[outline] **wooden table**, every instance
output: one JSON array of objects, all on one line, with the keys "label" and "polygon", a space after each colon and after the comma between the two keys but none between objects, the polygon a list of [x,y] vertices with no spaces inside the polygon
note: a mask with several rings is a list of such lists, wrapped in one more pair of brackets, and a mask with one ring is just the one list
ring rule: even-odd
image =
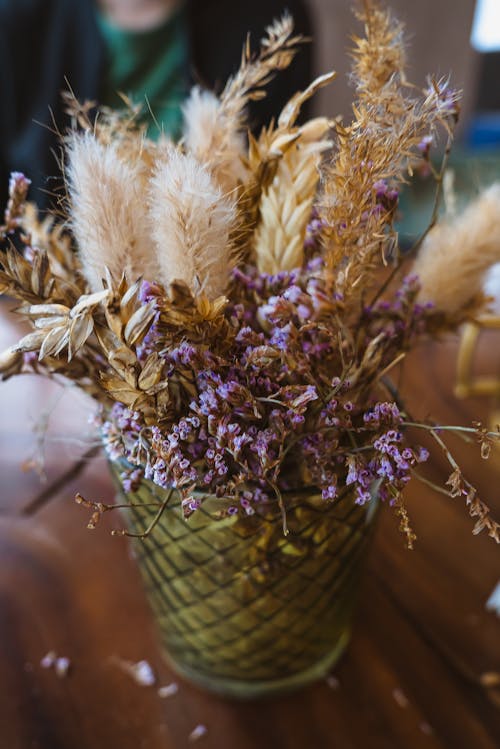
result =
[{"label": "wooden table", "polygon": [[[31,430],[34,417],[51,404],[58,391],[38,378],[21,377],[0,385],[0,749],[180,749],[194,745],[187,737],[199,723],[208,731],[196,744],[207,749],[489,749],[500,746],[500,630],[498,617],[484,607],[500,576],[500,550],[487,536],[472,537],[472,523],[460,500],[452,500],[414,482],[406,498],[418,537],[415,552],[407,552],[391,512],[383,511],[366,574],[351,644],[329,682],[321,682],[289,697],[240,704],[207,694],[173,676],[164,661],[126,540],[108,535],[120,518],[110,518],[94,532],[86,530],[87,514],[73,502],[75,492],[109,501],[113,493],[103,457],[90,461],[80,476],[68,481],[64,474],[89,446],[86,405],[70,391],[60,400],[52,416],[47,447],[47,482],[41,485],[38,476],[21,471],[21,462],[32,455],[36,442]],[[469,424],[475,418],[486,418],[488,403],[477,401],[457,402],[451,394],[456,342],[426,345],[405,363],[404,387],[414,412],[422,418],[431,412],[445,422]],[[486,463],[481,461],[477,447],[458,443],[456,452],[468,476],[476,483],[483,498],[500,514],[500,450]],[[157,675],[157,686],[139,686],[122,665],[147,660]],[[50,650],[69,659],[71,666],[65,679],[39,663]],[[500,343],[497,337],[485,343],[480,357],[490,371],[498,371]],[[2,347],[16,338],[4,305],[0,306],[0,342]],[[443,483],[449,472],[440,454],[428,465],[428,476]],[[161,699],[156,687],[178,682],[178,694]]]}]

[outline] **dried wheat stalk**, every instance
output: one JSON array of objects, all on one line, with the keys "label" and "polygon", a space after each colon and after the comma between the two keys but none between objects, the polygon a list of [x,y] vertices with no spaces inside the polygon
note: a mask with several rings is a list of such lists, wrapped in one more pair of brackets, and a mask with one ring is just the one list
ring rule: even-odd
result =
[{"label": "dried wheat stalk", "polygon": [[286,271],[302,266],[304,254],[304,240],[318,186],[321,154],[332,144],[322,139],[329,129],[329,121],[323,120],[317,123],[316,133],[320,138],[308,140],[305,130],[299,130],[297,139],[279,161],[274,179],[261,198],[259,208],[259,221],[255,234],[255,255],[258,268],[263,273],[275,274],[282,270]]},{"label": "dried wheat stalk", "polygon": [[415,99],[408,95],[404,68],[405,58],[402,40],[402,27],[387,13],[369,1],[360,17],[365,25],[365,39],[356,39],[352,76],[358,97],[353,107],[354,118],[350,125],[337,125],[337,142],[332,159],[324,163],[323,174],[324,189],[320,202],[322,216],[329,227],[326,260],[335,290],[345,296],[358,293],[361,286],[369,277],[373,265],[394,242],[393,211],[381,210],[377,203],[377,186],[383,182],[395,189],[403,181],[415,158],[415,149],[424,136],[431,134],[437,126],[457,119],[456,95],[448,93],[443,82],[431,84],[423,99]]}]

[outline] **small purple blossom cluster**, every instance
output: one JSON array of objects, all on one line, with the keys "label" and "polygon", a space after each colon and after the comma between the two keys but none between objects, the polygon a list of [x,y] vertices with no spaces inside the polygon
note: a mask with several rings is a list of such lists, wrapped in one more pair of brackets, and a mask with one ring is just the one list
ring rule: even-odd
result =
[{"label": "small purple blossom cluster", "polygon": [[[423,447],[413,448],[404,445],[401,427],[402,417],[395,403],[379,403],[371,410],[364,413],[363,418],[368,430],[374,430],[377,435],[371,442],[372,450],[365,453],[351,454],[347,459],[348,472],[345,481],[346,485],[354,485],[356,493],[356,503],[363,504],[370,500],[375,490],[382,500],[395,500],[411,477],[411,472],[414,466],[427,460],[429,454]],[[386,428],[381,433],[381,428]]]},{"label": "small purple blossom cluster", "polygon": [[401,285],[391,300],[382,300],[377,302],[372,306],[366,306],[364,310],[363,321],[366,326],[367,340],[372,339],[379,335],[392,340],[394,347],[402,351],[408,350],[416,341],[428,331],[430,316],[434,308],[433,303],[420,304],[416,301],[419,289],[418,278],[414,275],[409,275],[404,278]]},{"label": "small purple blossom cluster", "polygon": [[384,212],[393,213],[397,207],[399,196],[398,190],[390,187],[386,180],[379,180],[373,184],[373,189],[375,192],[376,201],[375,212]]},{"label": "small purple blossom cluster", "polygon": [[317,258],[321,249],[322,233],[326,226],[325,220],[321,218],[317,210],[314,206],[313,208],[310,220],[306,228],[306,233],[304,243],[304,249],[307,256]]},{"label": "small purple blossom cluster", "polygon": [[[365,503],[376,489],[382,498],[392,500],[407,482],[415,464],[425,459],[425,451],[404,445],[401,413],[394,402],[372,403],[372,390],[376,372],[366,369],[366,352],[376,338],[380,355],[377,368],[383,367],[425,331],[429,309],[416,304],[417,279],[408,277],[390,301],[380,301],[361,309],[357,341],[343,326],[341,313],[343,301],[329,293],[322,259],[312,254],[302,269],[271,275],[259,274],[252,265],[235,269],[225,316],[232,336],[230,350],[187,338],[174,346],[159,346],[160,311],[141,346],[144,357],[157,350],[173,402],[169,418],[152,426],[142,422],[139,414],[117,403],[102,419],[102,437],[110,459],[124,459],[124,487],[132,490],[143,476],[163,488],[175,487],[182,493],[186,514],[196,510],[204,493],[228,498],[227,513],[253,514],[259,504],[304,485],[316,487],[326,501],[334,501],[343,486],[352,486],[357,502]],[[145,282],[140,292],[144,304],[161,297],[161,287]],[[385,183],[375,187],[383,202],[397,201]]]}]

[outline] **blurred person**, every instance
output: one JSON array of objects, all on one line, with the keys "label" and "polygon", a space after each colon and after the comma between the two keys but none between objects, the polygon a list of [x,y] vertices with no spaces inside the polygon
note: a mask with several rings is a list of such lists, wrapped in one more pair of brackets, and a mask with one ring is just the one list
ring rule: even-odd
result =
[{"label": "blurred person", "polygon": [[[242,46],[249,31],[254,45],[258,43],[266,26],[288,9],[294,18],[297,32],[310,37],[311,25],[306,3],[301,0],[255,0],[243,6],[231,0],[0,0],[0,197],[5,205],[9,172],[23,171],[33,181],[29,197],[42,207],[47,206],[60,181],[55,154],[59,152],[59,139],[55,130],[64,131],[70,123],[60,94],[70,86],[78,100],[116,107],[124,105],[117,92],[123,92],[136,103],[143,103],[151,137],[163,130],[175,137],[180,133],[182,119],[181,104],[194,82],[218,91],[239,65]],[[312,57],[310,45],[305,45],[291,66],[269,85],[267,98],[252,104],[249,114],[249,126],[256,131],[278,113],[288,98],[312,79]]]}]

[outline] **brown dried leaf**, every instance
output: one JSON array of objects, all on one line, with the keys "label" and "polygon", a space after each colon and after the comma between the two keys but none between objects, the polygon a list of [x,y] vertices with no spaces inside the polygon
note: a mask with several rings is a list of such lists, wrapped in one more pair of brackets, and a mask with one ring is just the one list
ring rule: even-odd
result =
[{"label": "brown dried leaf", "polygon": [[464,488],[463,483],[463,478],[460,471],[457,467],[450,475],[447,481],[446,480],[446,485],[450,487],[450,496],[453,497],[461,496]]},{"label": "brown dried leaf", "polygon": [[34,320],[41,318],[55,316],[60,316],[64,317],[69,315],[70,310],[67,306],[60,304],[55,304],[48,303],[44,304],[40,304],[24,306],[22,305],[15,311],[21,313]]},{"label": "brown dried leaf", "polygon": [[131,316],[137,307],[138,303],[138,298],[142,282],[140,279],[127,289],[120,301],[120,307],[122,318],[127,320]]},{"label": "brown dried leaf", "polygon": [[77,304],[71,309],[71,317],[76,317],[82,312],[88,309],[96,306],[107,299],[111,294],[110,290],[106,289],[91,294],[87,294],[80,297]]},{"label": "brown dried leaf", "polygon": [[133,387],[128,383],[119,377],[114,375],[110,375],[106,373],[101,373],[101,382],[106,391],[116,400],[128,406],[131,406],[136,403],[141,394]]},{"label": "brown dried leaf", "polygon": [[320,89],[325,86],[330,84],[338,75],[332,71],[318,77],[303,91],[297,92],[287,103],[283,109],[279,117],[278,122],[278,127],[288,128],[292,127],[295,123],[300,112],[302,105]]},{"label": "brown dried leaf", "polygon": [[253,365],[260,367],[265,367],[269,365],[274,361],[281,360],[282,356],[281,352],[278,349],[271,346],[264,345],[251,349],[247,358],[247,363]]},{"label": "brown dried leaf", "polygon": [[21,339],[13,348],[14,351],[25,353],[33,351],[37,351],[43,343],[46,336],[46,331],[35,331],[28,334]]},{"label": "brown dried leaf", "polygon": [[136,369],[137,359],[134,353],[129,349],[122,347],[111,352],[108,358],[109,363],[125,382],[126,381],[131,387],[136,388],[137,380]]},{"label": "brown dried leaf", "polygon": [[174,280],[169,287],[168,294],[170,303],[178,309],[180,310],[193,308],[194,302],[193,296],[187,284],[179,280]]},{"label": "brown dried leaf", "polygon": [[43,317],[37,318],[34,322],[35,327],[38,329],[43,329],[48,330],[54,327],[59,326],[66,325],[68,322],[68,316],[57,316]]},{"label": "brown dried leaf", "polygon": [[212,320],[219,316],[223,311],[227,304],[228,299],[224,296],[220,296],[211,302],[205,295],[201,294],[196,298],[196,305],[197,311],[202,320]]},{"label": "brown dried leaf", "polygon": [[4,271],[0,270],[0,296],[8,293],[12,285],[12,281],[8,275]]},{"label": "brown dried leaf", "polygon": [[107,324],[109,328],[116,337],[121,340],[123,336],[123,323],[120,312],[115,300],[111,298],[105,308],[105,315]]},{"label": "brown dried leaf", "polygon": [[160,422],[164,419],[169,417],[172,404],[172,400],[168,389],[166,388],[160,392],[156,395],[155,404],[155,413],[153,416],[153,421]]},{"label": "brown dried leaf", "polygon": [[135,311],[126,324],[124,332],[124,338],[128,345],[134,345],[140,341],[146,333],[153,321],[156,314],[156,303],[154,300],[144,305]]},{"label": "brown dried leaf", "polygon": [[154,352],[149,355],[138,378],[138,386],[141,390],[148,391],[159,383],[161,379],[163,371],[163,364],[157,352]]},{"label": "brown dried leaf", "polygon": [[102,325],[95,325],[94,332],[103,351],[108,359],[112,353],[112,352],[122,347],[122,342],[109,328]]},{"label": "brown dried leaf", "polygon": [[40,361],[49,356],[53,356],[57,357],[68,344],[69,340],[69,329],[67,325],[62,325],[54,328],[46,335],[39,352],[39,359]]},{"label": "brown dried leaf", "polygon": [[34,256],[31,273],[31,287],[36,295],[42,297],[42,298],[48,296],[47,289],[51,279],[50,267],[46,251],[36,249],[38,250],[34,250]]},{"label": "brown dried leaf", "polygon": [[86,314],[80,314],[72,321],[69,332],[68,353],[68,361],[70,361],[73,357],[81,348],[85,343],[93,331],[94,326],[94,322],[91,312]]},{"label": "brown dried leaf", "polygon": [[20,372],[23,364],[23,356],[21,352],[17,351],[12,347],[11,347],[0,353],[0,373],[3,381],[4,380],[11,376]]}]

